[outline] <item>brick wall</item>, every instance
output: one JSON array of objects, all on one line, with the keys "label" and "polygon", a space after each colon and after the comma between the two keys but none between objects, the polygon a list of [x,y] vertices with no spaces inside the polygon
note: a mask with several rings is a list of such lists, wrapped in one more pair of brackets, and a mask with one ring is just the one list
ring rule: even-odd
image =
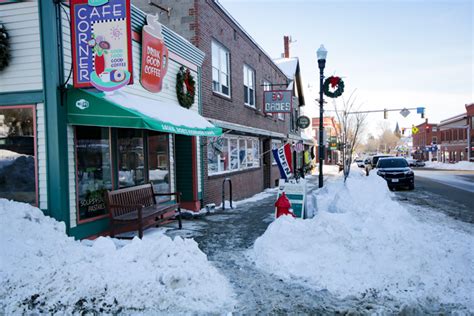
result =
[{"label": "brick wall", "polygon": [[196,24],[196,13],[195,0],[153,0],[151,1],[165,8],[170,8],[170,15],[168,16],[167,12],[162,10],[155,6],[149,4],[149,0],[132,0],[132,4],[136,6],[144,12],[152,14],[159,14],[159,22],[165,25],[188,40],[195,45],[198,44],[192,41],[195,40],[196,30],[194,29]]}]

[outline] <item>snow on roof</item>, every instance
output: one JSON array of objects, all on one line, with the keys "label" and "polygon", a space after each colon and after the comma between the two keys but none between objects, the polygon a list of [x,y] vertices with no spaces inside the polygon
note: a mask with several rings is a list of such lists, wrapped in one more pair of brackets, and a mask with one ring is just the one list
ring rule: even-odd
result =
[{"label": "snow on roof", "polygon": [[297,57],[293,57],[291,58],[282,58],[274,59],[275,64],[279,67],[288,78],[293,79],[295,78],[298,62],[299,61]]},{"label": "snow on roof", "polygon": [[207,259],[194,240],[177,237],[171,239],[158,229],[149,229],[142,240],[136,238],[130,241],[120,241],[116,239],[100,237],[94,241],[79,242],[66,235],[64,223],[44,215],[42,211],[28,204],[0,199],[0,307],[6,315],[39,313],[52,314],[79,314],[83,311],[90,310],[108,314],[151,314],[217,314],[232,310],[234,303],[233,292],[228,281]]}]

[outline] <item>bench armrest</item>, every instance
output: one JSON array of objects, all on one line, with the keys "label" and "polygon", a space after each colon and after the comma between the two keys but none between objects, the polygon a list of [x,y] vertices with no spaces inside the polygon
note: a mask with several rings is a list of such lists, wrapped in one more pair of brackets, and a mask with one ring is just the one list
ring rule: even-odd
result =
[{"label": "bench armrest", "polygon": [[180,198],[182,194],[181,192],[169,192],[167,193],[154,193],[154,196],[168,196],[175,195],[176,197],[177,202],[180,203]]}]

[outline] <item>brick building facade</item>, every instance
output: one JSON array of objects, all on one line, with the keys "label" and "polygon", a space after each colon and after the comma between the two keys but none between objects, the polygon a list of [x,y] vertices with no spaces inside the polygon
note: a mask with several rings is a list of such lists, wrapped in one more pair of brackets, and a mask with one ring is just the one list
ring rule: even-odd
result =
[{"label": "brick building facade", "polygon": [[[299,132],[296,127],[291,128],[290,124],[295,124],[299,112],[283,115],[264,115],[263,110],[263,90],[282,89],[292,88],[292,81],[230,15],[218,2],[211,0],[152,0],[156,5],[150,5],[148,0],[132,0],[133,4],[148,13],[161,13],[159,21],[187,39],[206,54],[201,73],[202,115],[218,126],[224,129],[224,136],[219,139],[201,138],[198,141],[202,149],[204,188],[203,204],[221,202],[222,186],[224,179],[231,179],[233,187],[233,199],[243,199],[274,185],[279,177],[279,172],[271,157],[271,149],[287,142],[289,138],[297,142]],[[290,138],[292,129],[296,136]]]},{"label": "brick building facade", "polygon": [[439,125],[440,151],[440,162],[455,162],[468,160],[468,155],[467,151],[468,145],[468,136],[467,113],[464,113],[441,121]]},{"label": "brick building facade", "polygon": [[437,124],[429,123],[427,119],[425,122],[421,124],[416,126],[419,130],[417,134],[413,134],[413,150],[412,155],[414,159],[419,159],[425,161],[431,160],[436,157],[437,153],[430,150],[438,144],[438,129]]}]

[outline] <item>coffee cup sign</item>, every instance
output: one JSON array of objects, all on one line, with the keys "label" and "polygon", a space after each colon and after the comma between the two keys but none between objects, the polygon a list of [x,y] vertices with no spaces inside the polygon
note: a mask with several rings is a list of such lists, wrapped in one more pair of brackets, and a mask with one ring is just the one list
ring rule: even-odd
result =
[{"label": "coffee cup sign", "polygon": [[158,16],[154,15],[147,15],[147,25],[144,26],[142,30],[142,45],[141,78],[141,84],[148,91],[156,93],[162,91],[163,80],[167,72],[169,60],[168,59],[168,50],[164,43],[161,25],[158,21]]}]

